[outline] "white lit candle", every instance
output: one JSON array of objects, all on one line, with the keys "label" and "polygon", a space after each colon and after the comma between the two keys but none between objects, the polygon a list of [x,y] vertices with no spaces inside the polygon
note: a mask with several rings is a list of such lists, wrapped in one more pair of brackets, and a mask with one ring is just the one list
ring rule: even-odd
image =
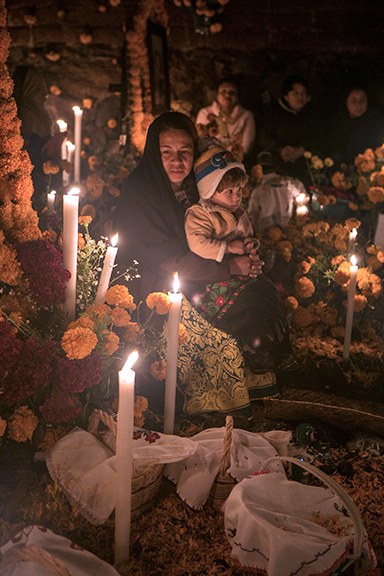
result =
[{"label": "white lit candle", "polygon": [[356,239],[357,235],[357,230],[354,228],[353,228],[349,235],[348,251],[351,255],[354,252]]},{"label": "white lit candle", "polygon": [[[75,148],[75,145],[69,141],[66,141],[66,148],[67,150],[66,155],[66,159],[69,163],[73,164],[73,156]],[[64,170],[63,171],[63,184],[64,186],[69,184],[71,179],[71,173]]]},{"label": "white lit candle", "polygon": [[54,206],[55,200],[56,191],[54,190],[53,190],[47,194],[47,205],[48,215],[52,215],[54,210]]},{"label": "white lit candle", "polygon": [[[67,158],[66,138],[64,136],[61,146],[61,159],[64,160]],[[59,119],[58,121],[57,119],[57,125],[58,123],[60,133],[64,133],[67,132],[67,123],[64,121]]]},{"label": "white lit candle", "polygon": [[108,289],[109,284],[111,275],[118,249],[116,245],[118,238],[118,234],[115,234],[111,240],[111,246],[108,247],[105,255],[103,267],[95,300],[96,304],[104,301],[105,294]]},{"label": "white lit candle", "polygon": [[308,209],[307,206],[303,205],[299,206],[298,206],[296,210],[296,215],[299,216],[304,216],[308,213]]},{"label": "white lit candle", "polygon": [[82,122],[82,118],[83,112],[79,106],[75,106],[71,109],[73,109],[75,118],[74,119],[74,137],[75,151],[74,174],[74,184],[80,184],[80,174],[81,152],[81,144]]},{"label": "white lit candle", "polygon": [[178,291],[180,286],[177,272],[174,277],[173,293],[169,292],[169,297],[172,304],[169,313],[167,327],[167,343],[166,366],[165,398],[164,403],[164,434],[173,434],[174,430],[175,407],[176,397],[177,371],[177,363],[179,339],[179,326],[181,311],[182,293]]},{"label": "white lit candle", "polygon": [[75,320],[76,306],[76,290],[77,268],[78,231],[78,222],[79,194],[80,190],[77,188],[71,188],[67,194],[63,196],[63,267],[71,272],[71,276],[67,283],[65,295],[64,311],[69,322]]},{"label": "white lit candle", "polygon": [[115,564],[117,568],[123,568],[128,561],[129,555],[131,512],[132,473],[133,463],[133,449],[134,399],[135,373],[132,368],[138,358],[138,354],[135,350],[129,356],[123,368],[119,373],[119,404],[117,422],[116,453],[116,495],[115,518]]},{"label": "white lit candle", "polygon": [[354,308],[354,299],[356,287],[356,278],[358,267],[356,264],[356,258],[353,254],[351,257],[351,262],[350,271],[351,275],[349,285],[348,293],[347,310],[345,332],[344,344],[343,357],[345,360],[349,358],[349,352],[351,341],[351,336],[353,320]]}]

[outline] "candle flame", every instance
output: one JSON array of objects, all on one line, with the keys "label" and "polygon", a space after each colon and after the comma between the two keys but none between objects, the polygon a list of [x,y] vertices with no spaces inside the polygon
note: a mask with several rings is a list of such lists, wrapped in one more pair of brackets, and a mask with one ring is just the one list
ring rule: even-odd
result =
[{"label": "candle flame", "polygon": [[117,233],[112,237],[111,242],[111,246],[114,247],[116,246],[118,239],[118,235]]},{"label": "candle flame", "polygon": [[178,275],[177,271],[174,275],[173,292],[176,293],[178,292],[180,288],[180,284],[178,276]]},{"label": "candle flame", "polygon": [[306,194],[304,193],[300,193],[296,198],[296,203],[301,203],[305,202],[306,198]]},{"label": "candle flame", "polygon": [[83,111],[81,110],[79,106],[73,106],[72,109],[74,111],[75,115],[83,114],[82,113]]},{"label": "candle flame", "polygon": [[139,354],[136,350],[129,355],[125,364],[123,370],[131,370],[133,366],[136,362],[138,360]]},{"label": "candle flame", "polygon": [[357,235],[357,232],[356,228],[353,228],[350,234],[350,238],[353,239],[355,239]]},{"label": "candle flame", "polygon": [[70,141],[66,141],[66,145],[69,151],[73,151],[75,148],[76,147],[75,144],[71,143]]},{"label": "candle flame", "polygon": [[79,194],[80,194],[80,189],[78,187],[74,187],[72,188],[68,191],[67,195],[72,196]]},{"label": "candle flame", "polygon": [[60,119],[56,121],[59,127],[61,133],[67,131],[67,123],[64,121]]},{"label": "candle flame", "polygon": [[53,191],[50,191],[50,194],[54,196],[56,195],[56,191],[55,190],[51,190]]},{"label": "candle flame", "polygon": [[350,259],[352,265],[355,266],[356,266],[357,262],[356,256],[354,255],[352,255]]}]

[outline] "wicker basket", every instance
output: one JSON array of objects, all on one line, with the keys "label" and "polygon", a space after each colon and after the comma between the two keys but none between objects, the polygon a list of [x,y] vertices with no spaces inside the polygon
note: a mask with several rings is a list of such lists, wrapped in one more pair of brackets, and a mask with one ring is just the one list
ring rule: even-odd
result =
[{"label": "wicker basket", "polygon": [[[152,507],[162,481],[162,475],[164,467],[163,463],[151,466],[147,466],[143,469],[133,470],[132,481],[131,518],[134,519],[138,517],[144,512]],[[115,420],[112,416],[101,410],[95,409],[89,418],[88,431],[102,439],[102,433],[98,433],[99,423],[101,422],[109,428],[116,438],[117,424]]]},{"label": "wicker basket", "polygon": [[230,452],[232,441],[233,420],[232,416],[227,415],[225,425],[225,433],[223,445],[223,450],[220,468],[210,491],[209,497],[207,501],[207,505],[218,509],[221,505],[228,497],[236,483],[236,481],[227,473],[230,463]]}]

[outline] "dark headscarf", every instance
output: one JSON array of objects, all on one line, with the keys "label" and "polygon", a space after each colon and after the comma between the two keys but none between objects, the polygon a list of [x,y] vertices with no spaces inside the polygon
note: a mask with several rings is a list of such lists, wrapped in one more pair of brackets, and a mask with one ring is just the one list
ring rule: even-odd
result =
[{"label": "dark headscarf", "polygon": [[26,65],[16,67],[13,78],[14,84],[14,90],[13,94],[18,108],[18,116],[21,121],[21,131],[23,135],[30,134],[37,134],[42,140],[50,137],[51,120],[44,106],[45,99],[48,91],[46,85],[42,72],[37,67]]},{"label": "dark headscarf", "polygon": [[[115,211],[114,228],[119,234],[118,247],[119,245],[118,262],[127,267],[134,259],[138,261],[141,268],[156,266],[169,259],[179,258],[189,251],[184,229],[184,207],[177,201],[162,163],[159,145],[159,135],[168,129],[176,129],[185,131],[193,138],[196,150],[197,134],[193,122],[183,114],[175,112],[161,114],[149,127],[145,147],[141,161],[127,179]],[[198,202],[198,197],[193,170],[184,181],[183,186],[191,203]]]}]

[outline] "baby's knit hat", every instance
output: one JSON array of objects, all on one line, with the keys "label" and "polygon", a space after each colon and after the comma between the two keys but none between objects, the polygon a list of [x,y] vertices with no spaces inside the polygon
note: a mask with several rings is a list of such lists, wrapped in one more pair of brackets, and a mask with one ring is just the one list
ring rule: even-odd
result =
[{"label": "baby's knit hat", "polygon": [[225,173],[234,168],[239,168],[246,172],[244,165],[237,160],[230,151],[219,145],[214,145],[204,152],[196,161],[194,165],[197,186],[200,197],[204,199],[208,199],[212,197]]}]

